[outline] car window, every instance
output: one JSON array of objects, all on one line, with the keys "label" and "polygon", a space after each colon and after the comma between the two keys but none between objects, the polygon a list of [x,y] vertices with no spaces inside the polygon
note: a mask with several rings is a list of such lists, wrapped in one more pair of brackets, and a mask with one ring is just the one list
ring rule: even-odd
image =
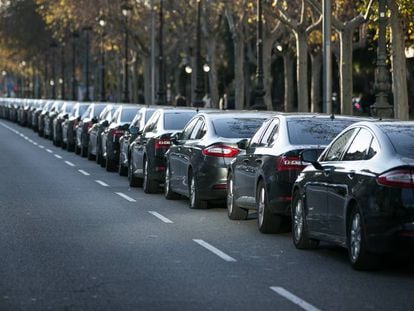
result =
[{"label": "car window", "polygon": [[228,138],[250,138],[255,132],[262,124],[264,120],[263,118],[247,117],[229,117],[227,118],[223,118],[213,119],[212,123],[216,134],[221,137]]},{"label": "car window", "polygon": [[137,108],[135,109],[122,109],[121,115],[121,119],[120,122],[131,122],[135,116],[138,110]]},{"label": "car window", "polygon": [[274,140],[275,133],[276,134],[277,134],[279,126],[279,120],[278,118],[274,118],[268,128],[266,130],[261,140],[260,144],[264,146],[265,145],[267,146],[271,144]]},{"label": "car window", "polygon": [[164,126],[165,130],[182,130],[190,119],[196,114],[196,111],[183,111],[179,112],[169,111],[171,112],[166,112],[164,115]]},{"label": "car window", "polygon": [[205,135],[207,131],[207,127],[205,122],[203,122],[203,123],[199,130],[198,131],[197,136],[196,134],[196,139],[202,139]]},{"label": "car window", "polygon": [[337,118],[333,119],[323,118],[293,118],[287,121],[287,125],[289,141],[292,145],[328,145],[335,137],[339,133],[348,126],[355,122],[357,120],[349,119],[343,119]]},{"label": "car window", "polygon": [[259,145],[260,140],[264,132],[268,127],[272,120],[267,120],[269,121],[265,121],[262,125],[256,132],[251,139],[249,146],[251,147],[255,147],[258,145]]},{"label": "car window", "polygon": [[374,137],[373,136],[370,147],[367,153],[367,159],[371,159],[373,157],[379,152],[380,148],[379,144],[376,138]]},{"label": "car window", "polygon": [[79,111],[78,116],[82,116],[86,111],[89,106],[87,105],[80,105],[79,107]]},{"label": "car window", "polygon": [[200,130],[203,126],[204,125],[204,121],[200,118],[197,122],[193,129],[193,130],[190,135],[190,139],[197,139],[198,135],[198,134]]},{"label": "car window", "polygon": [[343,158],[343,161],[357,161],[366,160],[367,158],[368,150],[370,146],[371,142],[373,138],[372,134],[367,130],[363,128],[362,128],[354,138]]},{"label": "car window", "polygon": [[390,140],[395,149],[396,153],[402,156],[410,158],[414,158],[414,132],[413,125],[407,124],[400,125],[394,124],[384,124],[379,126]]},{"label": "car window", "polygon": [[342,155],[350,140],[353,136],[356,130],[357,129],[352,129],[347,131],[338,137],[329,148],[325,154],[322,158],[322,161],[338,161],[341,159]]},{"label": "car window", "polygon": [[95,117],[100,115],[100,114],[103,110],[105,107],[105,105],[96,105],[94,109],[93,116],[95,116]]},{"label": "car window", "polygon": [[156,128],[156,126],[160,117],[160,112],[156,112],[158,113],[155,113],[146,125],[143,131],[145,133],[154,131]]},{"label": "car window", "polygon": [[86,111],[82,114],[82,119],[91,117],[92,110],[92,106],[89,106]]},{"label": "car window", "polygon": [[180,138],[182,140],[186,140],[190,139],[190,134],[191,136],[192,131],[197,123],[199,119],[198,118],[194,118],[196,119],[190,120],[192,121],[188,123],[183,130],[183,131]]}]

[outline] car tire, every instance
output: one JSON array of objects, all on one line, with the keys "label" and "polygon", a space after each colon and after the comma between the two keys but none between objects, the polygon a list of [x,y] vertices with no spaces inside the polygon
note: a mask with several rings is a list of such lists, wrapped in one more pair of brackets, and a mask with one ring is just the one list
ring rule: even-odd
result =
[{"label": "car tire", "polygon": [[75,154],[79,155],[81,152],[81,151],[77,144],[75,142],[75,145],[74,150]]},{"label": "car tire", "polygon": [[133,173],[133,167],[132,160],[129,161],[128,172],[128,176],[129,186],[132,187],[141,187],[142,185],[142,179],[135,177]]},{"label": "car tire", "polygon": [[292,203],[292,211],[291,209],[292,217],[292,237],[294,245],[298,249],[313,249],[319,246],[319,241],[308,237],[308,233],[306,223],[304,206],[304,202],[298,190],[294,192]]},{"label": "car tire", "polygon": [[80,153],[81,157],[82,157],[84,158],[88,156],[88,148],[83,146],[82,144]]},{"label": "car tire", "polygon": [[230,172],[227,179],[227,205],[228,217],[232,220],[243,220],[247,219],[248,215],[248,210],[241,208],[235,203],[234,196],[234,183],[233,174]]},{"label": "car tire", "polygon": [[190,209],[204,209],[208,207],[207,202],[199,199],[199,191],[198,182],[196,176],[193,175],[192,171],[190,171],[188,175],[189,191],[189,205]]},{"label": "car tire", "polygon": [[116,164],[115,162],[111,160],[107,157],[106,160],[105,165],[106,171],[111,172],[117,171],[116,170]]},{"label": "car tire", "polygon": [[171,190],[170,177],[170,172],[169,163],[167,163],[166,168],[165,178],[164,187],[164,195],[167,200],[171,200],[178,199],[179,197],[179,195]]},{"label": "car tire", "polygon": [[347,231],[347,240],[349,259],[352,267],[357,270],[375,270],[380,268],[381,263],[379,255],[375,255],[368,252],[366,244],[364,223],[362,219],[362,215],[358,206],[354,206],[350,214]]},{"label": "car tire", "polygon": [[88,151],[87,154],[87,159],[91,161],[95,160],[96,156],[95,156],[91,153]]},{"label": "car tire", "polygon": [[283,217],[280,215],[273,214],[270,210],[268,202],[268,197],[266,188],[263,180],[260,180],[257,187],[256,199],[258,218],[257,225],[258,223],[258,228],[261,233],[277,233],[281,232],[283,220]]},{"label": "car tire", "polygon": [[143,172],[144,177],[143,180],[143,188],[144,192],[150,194],[155,193],[158,191],[159,185],[156,181],[150,178],[150,171],[149,173],[150,164],[148,160],[146,159],[144,159]]}]

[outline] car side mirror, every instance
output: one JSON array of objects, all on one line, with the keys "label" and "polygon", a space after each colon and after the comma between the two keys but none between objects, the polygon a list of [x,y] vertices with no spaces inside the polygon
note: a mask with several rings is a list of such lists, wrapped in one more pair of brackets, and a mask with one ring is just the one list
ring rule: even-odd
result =
[{"label": "car side mirror", "polygon": [[139,128],[135,126],[131,126],[129,129],[129,132],[133,135],[139,135],[140,133]]},{"label": "car side mirror", "polygon": [[171,137],[171,142],[176,145],[178,145],[180,140],[181,140],[182,134],[181,132],[178,132],[174,133]]},{"label": "car side mirror", "polygon": [[91,121],[93,122],[91,123],[95,123],[94,124],[98,122],[98,121],[97,117],[93,117]]},{"label": "car side mirror", "polygon": [[129,129],[129,124],[124,124],[122,127],[123,130],[126,131]]},{"label": "car side mirror", "polygon": [[247,148],[249,144],[249,139],[243,139],[238,142],[237,143],[238,148],[243,150],[247,149]]},{"label": "car side mirror", "polygon": [[68,116],[70,115],[67,114],[63,115],[64,120],[65,119],[68,119],[70,117]]},{"label": "car side mirror", "polygon": [[312,164],[316,169],[321,170],[322,168],[321,164],[317,161],[318,158],[320,154],[320,150],[314,149],[307,149],[309,150],[305,150],[300,153],[300,158],[302,162],[307,162]]}]

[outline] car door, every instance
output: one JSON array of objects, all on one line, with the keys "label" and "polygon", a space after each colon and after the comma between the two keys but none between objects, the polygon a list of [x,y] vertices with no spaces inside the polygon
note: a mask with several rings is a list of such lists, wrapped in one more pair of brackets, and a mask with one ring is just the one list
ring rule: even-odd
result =
[{"label": "car door", "polygon": [[251,139],[245,152],[237,156],[233,165],[234,193],[235,199],[238,205],[247,208],[254,208],[256,200],[254,196],[255,190],[254,181],[255,183],[255,173],[253,159],[256,151],[260,146],[263,135],[268,128],[272,120],[268,120],[258,129]]},{"label": "car door", "polygon": [[334,239],[338,239],[338,242],[345,242],[346,232],[346,208],[349,200],[353,195],[353,189],[363,184],[365,180],[372,178],[372,175],[366,170],[367,166],[366,162],[376,154],[379,150],[379,145],[373,134],[367,128],[360,128],[352,140],[343,156],[342,161],[336,163],[331,171],[330,177],[330,181],[327,186],[327,204],[328,202],[327,219],[330,233]]},{"label": "car door", "polygon": [[354,136],[357,129],[352,129],[343,133],[338,137],[335,140],[322,155],[320,162],[322,169],[320,170],[313,169],[306,172],[305,196],[306,200],[306,217],[309,230],[315,232],[325,234],[329,234],[328,211],[328,185],[330,185],[332,178],[331,174],[334,171],[337,164],[341,159],[347,147]]}]

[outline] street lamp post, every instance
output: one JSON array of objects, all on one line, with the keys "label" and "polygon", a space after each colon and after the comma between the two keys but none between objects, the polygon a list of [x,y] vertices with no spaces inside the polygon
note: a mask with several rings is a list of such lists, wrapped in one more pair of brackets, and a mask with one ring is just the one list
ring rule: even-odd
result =
[{"label": "street lamp post", "polygon": [[331,43],[331,27],[332,11],[332,7],[331,0],[323,0],[323,111],[328,114],[332,114],[332,66]]},{"label": "street lamp post", "polygon": [[163,27],[164,21],[163,23],[164,18],[163,13],[163,0],[160,0],[159,9],[159,59],[158,57],[159,65],[158,90],[157,95],[157,105],[165,105],[165,86],[164,88],[165,80],[164,70],[163,47]]},{"label": "street lamp post", "polygon": [[104,20],[103,16],[101,16],[99,21],[99,25],[100,25],[102,29],[101,32],[101,42],[100,46],[101,60],[101,71],[100,69],[101,77],[101,94],[100,98],[101,102],[105,102],[106,100],[106,94],[105,75],[105,60],[104,41],[105,31],[104,29],[106,25],[106,21]]},{"label": "street lamp post", "polygon": [[378,41],[376,69],[375,76],[375,80],[376,102],[371,109],[374,116],[381,118],[388,118],[392,117],[392,107],[388,101],[388,95],[390,87],[386,61],[387,54],[386,53],[386,0],[379,0],[379,20]]},{"label": "street lamp post", "polygon": [[76,50],[77,52],[76,46],[77,40],[79,37],[79,33],[76,31],[72,33],[72,75],[71,79],[72,95],[72,100],[76,100],[77,97],[76,94],[77,83],[76,78]]},{"label": "street lamp post", "polygon": [[90,26],[87,26],[83,28],[86,38],[86,44],[85,63],[85,89],[86,87],[84,101],[90,101],[89,86],[90,86],[89,75],[89,63],[90,43],[90,33],[92,29]]},{"label": "street lamp post", "polygon": [[196,77],[195,96],[193,103],[193,107],[202,107],[204,104],[203,100],[204,92],[204,86],[203,71],[201,57],[201,18],[202,0],[197,0],[197,4],[196,39],[196,48],[195,55],[196,59],[195,70]]},{"label": "street lamp post", "polygon": [[124,103],[128,103],[130,101],[129,97],[129,89],[128,60],[129,39],[128,22],[128,18],[132,10],[132,8],[129,4],[125,2],[121,7],[122,13],[125,18],[124,24],[125,28],[125,32],[124,51],[124,56],[125,60],[124,67],[124,88],[123,101]]},{"label": "street lamp post", "polygon": [[252,108],[259,110],[267,110],[266,106],[264,102],[264,97],[265,93],[264,86],[263,60],[263,33],[262,4],[262,0],[257,0],[257,70],[256,74],[257,82],[256,80],[255,98],[255,102]]}]

